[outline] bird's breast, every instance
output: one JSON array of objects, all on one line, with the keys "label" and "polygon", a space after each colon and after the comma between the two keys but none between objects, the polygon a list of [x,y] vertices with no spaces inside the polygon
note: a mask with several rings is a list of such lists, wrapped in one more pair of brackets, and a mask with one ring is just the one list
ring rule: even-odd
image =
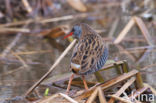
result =
[{"label": "bird's breast", "polygon": [[80,72],[81,66],[81,65],[74,63],[71,62],[71,68],[73,73],[78,74],[79,70]]}]

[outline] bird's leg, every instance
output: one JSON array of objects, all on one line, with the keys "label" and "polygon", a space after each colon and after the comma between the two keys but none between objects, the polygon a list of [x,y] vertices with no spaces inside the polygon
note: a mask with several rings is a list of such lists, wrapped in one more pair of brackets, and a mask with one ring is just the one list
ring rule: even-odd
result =
[{"label": "bird's leg", "polygon": [[84,76],[82,74],[82,78],[84,85],[85,89],[88,90],[88,87]]},{"label": "bird's leg", "polygon": [[66,94],[68,94],[71,86],[72,81],[74,77],[74,74],[72,74],[69,80],[68,85],[66,92]]}]

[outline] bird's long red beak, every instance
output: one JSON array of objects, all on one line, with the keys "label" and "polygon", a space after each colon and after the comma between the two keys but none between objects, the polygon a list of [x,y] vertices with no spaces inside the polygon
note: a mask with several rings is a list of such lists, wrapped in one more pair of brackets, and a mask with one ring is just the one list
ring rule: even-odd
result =
[{"label": "bird's long red beak", "polygon": [[64,36],[64,40],[65,39],[68,37],[73,35],[73,32],[70,32],[68,35]]}]

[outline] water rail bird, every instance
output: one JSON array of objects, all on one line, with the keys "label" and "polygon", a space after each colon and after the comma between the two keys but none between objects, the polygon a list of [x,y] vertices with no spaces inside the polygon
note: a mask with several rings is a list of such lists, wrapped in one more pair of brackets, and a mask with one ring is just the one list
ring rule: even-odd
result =
[{"label": "water rail bird", "polygon": [[64,37],[67,38],[68,36],[72,36],[78,40],[78,42],[74,48],[73,51],[73,55],[72,53],[70,68],[73,73],[70,78],[69,81],[67,89],[67,91],[65,92],[69,93],[70,88],[72,80],[73,80],[75,74],[81,76],[84,84],[85,89],[88,90],[88,87],[84,76],[88,74],[91,74],[97,71],[103,67],[106,62],[106,61],[108,57],[108,47],[107,47],[105,42],[99,34],[92,29],[89,25],[84,23],[82,23],[74,25],[70,33],[66,36]]}]

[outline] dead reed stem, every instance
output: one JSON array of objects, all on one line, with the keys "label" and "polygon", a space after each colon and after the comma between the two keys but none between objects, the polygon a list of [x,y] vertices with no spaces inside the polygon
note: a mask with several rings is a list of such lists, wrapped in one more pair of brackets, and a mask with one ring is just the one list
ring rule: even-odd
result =
[{"label": "dead reed stem", "polygon": [[134,103],[129,100],[125,99],[121,97],[119,97],[115,95],[109,95],[112,97],[124,103]]},{"label": "dead reed stem", "polygon": [[59,93],[60,95],[72,103],[79,103],[67,95],[62,93]]},{"label": "dead reed stem", "polygon": [[[131,85],[136,79],[137,78],[133,77],[123,85],[114,95],[117,96],[119,96]],[[111,98],[108,103],[110,103],[114,102],[114,98]]]},{"label": "dead reed stem", "polygon": [[24,95],[25,97],[31,93],[44,79],[49,75],[60,62],[68,52],[74,45],[76,43],[76,39],[73,40],[73,41],[65,50],[55,62],[51,67],[47,73],[43,76],[39,79],[41,80],[39,80],[27,91]]},{"label": "dead reed stem", "polygon": [[131,19],[125,27],[121,32],[114,42],[115,44],[119,44],[126,35],[131,28],[132,28],[135,23],[134,19],[132,17]]},{"label": "dead reed stem", "polygon": [[22,0],[23,3],[28,13],[31,13],[32,11],[32,9],[28,1],[29,0]]}]

